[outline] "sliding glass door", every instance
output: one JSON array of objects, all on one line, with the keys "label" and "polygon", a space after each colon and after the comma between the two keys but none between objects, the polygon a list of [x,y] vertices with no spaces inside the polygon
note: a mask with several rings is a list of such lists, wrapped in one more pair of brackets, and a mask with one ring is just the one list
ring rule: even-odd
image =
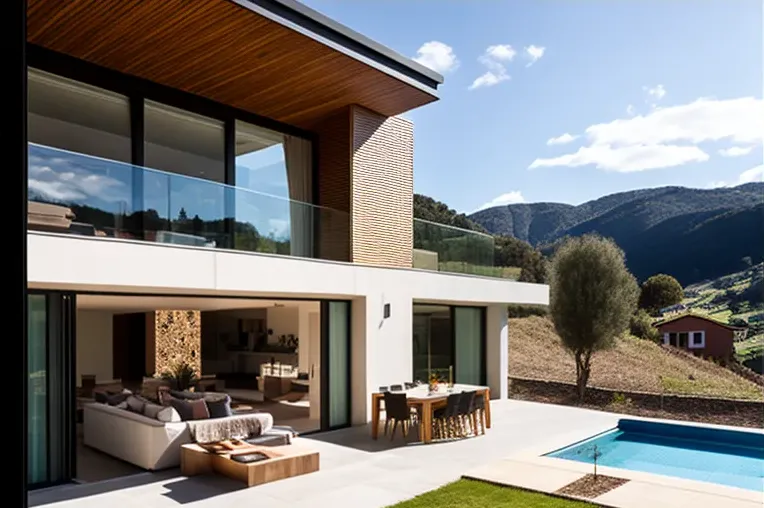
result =
[{"label": "sliding glass door", "polygon": [[322,374],[321,378],[322,392],[321,400],[322,404],[322,430],[329,430],[344,427],[350,425],[350,316],[351,304],[346,301],[324,301],[321,305],[322,336],[321,340],[322,352],[321,356]]},{"label": "sliding glass door", "polygon": [[45,293],[31,292],[28,296],[27,370],[28,382],[27,396],[28,482],[31,487],[47,486],[66,482],[72,479],[75,470],[74,457],[75,428],[74,415],[74,364],[73,337],[74,295],[50,292]]},{"label": "sliding glass door", "polygon": [[485,366],[485,307],[459,307],[418,303],[413,305],[413,380],[425,383],[435,377],[441,382],[452,382],[473,385],[486,385]]},{"label": "sliding glass door", "polygon": [[484,336],[485,316],[484,308],[472,307],[454,307],[455,382],[460,384],[481,385],[485,384]]}]

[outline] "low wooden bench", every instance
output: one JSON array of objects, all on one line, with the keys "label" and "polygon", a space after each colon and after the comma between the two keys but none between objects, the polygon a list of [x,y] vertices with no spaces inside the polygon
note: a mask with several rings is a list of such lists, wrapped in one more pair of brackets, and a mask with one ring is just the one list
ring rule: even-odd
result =
[{"label": "low wooden bench", "polygon": [[[281,446],[250,446],[236,450],[221,453],[211,452],[197,444],[186,444],[181,447],[181,473],[185,476],[191,476],[216,473],[237,481],[243,482],[249,487],[314,472],[319,470],[319,453],[296,444]],[[231,460],[232,455],[253,453],[258,452],[268,455],[268,459],[250,463],[241,463]]]}]

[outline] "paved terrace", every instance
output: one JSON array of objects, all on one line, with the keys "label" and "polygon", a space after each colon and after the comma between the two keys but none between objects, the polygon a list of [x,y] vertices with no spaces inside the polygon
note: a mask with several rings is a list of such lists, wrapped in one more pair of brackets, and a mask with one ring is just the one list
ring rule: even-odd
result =
[{"label": "paved terrace", "polygon": [[64,487],[30,494],[30,506],[93,508],[166,508],[248,507],[267,508],[289,506],[295,508],[347,507],[362,508],[384,507],[436,488],[459,478],[470,470],[508,456],[527,447],[529,443],[542,442],[552,437],[564,438],[572,430],[593,434],[616,424],[618,415],[588,410],[527,402],[506,400],[492,402],[492,427],[484,436],[455,441],[423,445],[412,443],[404,445],[399,431],[394,442],[381,436],[378,441],[371,440],[369,427],[357,427],[301,439],[304,444],[320,450],[320,472],[247,489],[239,483],[217,476],[187,478],[180,475],[178,470],[156,473],[143,473],[134,476],[97,483]]}]

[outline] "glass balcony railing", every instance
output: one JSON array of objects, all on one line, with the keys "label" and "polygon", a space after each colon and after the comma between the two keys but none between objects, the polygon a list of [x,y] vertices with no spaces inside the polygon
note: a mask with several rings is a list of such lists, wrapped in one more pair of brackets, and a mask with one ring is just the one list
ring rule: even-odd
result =
[{"label": "glass balcony railing", "polygon": [[413,230],[414,238],[413,267],[416,268],[458,273],[506,278],[514,278],[513,274],[506,273],[506,268],[494,266],[494,238],[490,235],[436,223],[420,219],[414,219]]},{"label": "glass balcony railing", "polygon": [[349,234],[349,218],[347,213],[285,198],[205,180],[94,157],[29,143],[28,229],[83,235],[120,238],[205,247],[220,248],[347,261],[347,249]]}]

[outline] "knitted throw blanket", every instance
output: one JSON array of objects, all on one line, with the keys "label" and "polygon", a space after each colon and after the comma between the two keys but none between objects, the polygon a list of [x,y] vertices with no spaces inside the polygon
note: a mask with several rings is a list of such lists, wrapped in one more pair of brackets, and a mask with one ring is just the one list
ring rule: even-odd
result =
[{"label": "knitted throw blanket", "polygon": [[187,421],[191,438],[196,442],[202,444],[212,443],[230,439],[244,439],[256,436],[268,431],[273,425],[273,417],[268,413],[253,413],[255,414],[235,415],[229,417]]}]

